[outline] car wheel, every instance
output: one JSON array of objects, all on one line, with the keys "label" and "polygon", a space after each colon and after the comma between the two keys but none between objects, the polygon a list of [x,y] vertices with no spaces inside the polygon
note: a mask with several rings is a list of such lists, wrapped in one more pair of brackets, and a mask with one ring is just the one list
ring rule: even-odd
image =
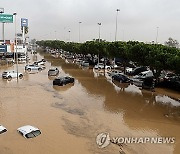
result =
[{"label": "car wheel", "polygon": [[108,72],[110,70],[112,69],[109,67],[107,67]]},{"label": "car wheel", "polygon": [[11,80],[13,78],[10,76],[8,76],[8,80]]},{"label": "car wheel", "polygon": [[19,78],[22,79],[23,77],[22,73],[21,75],[20,73]]},{"label": "car wheel", "polygon": [[38,71],[41,71],[43,69],[39,68],[38,67]]},{"label": "car wheel", "polygon": [[30,73],[31,69],[30,68],[27,69]]}]

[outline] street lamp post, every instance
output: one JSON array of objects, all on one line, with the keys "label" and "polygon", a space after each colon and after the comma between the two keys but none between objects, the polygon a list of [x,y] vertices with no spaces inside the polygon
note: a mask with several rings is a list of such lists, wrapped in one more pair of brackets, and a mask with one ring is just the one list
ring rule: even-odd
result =
[{"label": "street lamp post", "polygon": [[79,22],[79,44],[80,42],[80,24],[83,22]]},{"label": "street lamp post", "polygon": [[16,62],[17,76],[17,81],[18,79],[18,59],[17,46],[17,32],[16,23],[16,19],[17,13],[13,13],[13,14],[15,17],[15,39],[16,53]]},{"label": "street lamp post", "polygon": [[[100,29],[101,23],[98,23],[99,27],[99,40],[98,40],[100,44]],[[98,52],[98,67],[99,65],[99,50]]]},{"label": "street lamp post", "polygon": [[56,35],[56,31],[54,31],[55,33],[55,40],[57,40]]},{"label": "street lamp post", "polygon": [[68,32],[69,32],[69,43],[70,41],[70,31],[71,33],[70,29]]},{"label": "street lamp post", "polygon": [[[4,25],[5,23],[3,21],[2,26],[2,39],[5,44],[5,35],[4,32],[5,34]],[[4,13],[4,8],[0,8],[0,12],[1,14]]]},{"label": "street lamp post", "polygon": [[116,23],[115,36],[115,42],[117,39],[117,24],[118,12],[121,10],[119,9],[115,10],[117,11],[116,18]]},{"label": "street lamp post", "polygon": [[157,27],[157,31],[156,38],[156,45],[158,42],[158,33],[159,27]]}]

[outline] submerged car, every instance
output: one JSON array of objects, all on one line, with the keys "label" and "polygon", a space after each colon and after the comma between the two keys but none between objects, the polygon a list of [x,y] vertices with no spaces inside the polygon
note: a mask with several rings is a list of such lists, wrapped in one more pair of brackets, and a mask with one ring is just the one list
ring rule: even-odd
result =
[{"label": "submerged car", "polygon": [[95,69],[104,69],[104,68],[108,70],[112,69],[111,68],[110,66],[106,65],[102,64],[104,63],[100,63],[94,66]]},{"label": "submerged car", "polygon": [[27,65],[25,66],[25,70],[29,71],[34,70],[36,70],[41,71],[43,68],[37,65],[33,64],[31,65]]},{"label": "submerged car", "polygon": [[134,76],[134,75],[138,75],[140,73],[148,70],[147,67],[141,66],[143,67],[137,67],[131,71],[129,71],[129,74],[127,71],[126,69],[126,71],[129,75]]},{"label": "submerged car", "polygon": [[74,78],[66,76],[67,77],[59,77],[53,80],[53,85],[56,85],[61,86],[65,85],[69,83],[74,83]]},{"label": "submerged car", "polygon": [[122,74],[122,71],[118,70],[113,70],[110,72],[108,72],[108,75],[112,77],[113,76],[118,74]]},{"label": "submerged car", "polygon": [[34,62],[35,65],[45,65],[46,61],[47,60],[42,59],[42,60]]},{"label": "submerged car", "polygon": [[2,134],[6,132],[7,132],[7,130],[4,126],[0,125],[0,134]]},{"label": "submerged car", "polygon": [[89,62],[87,61],[82,61],[81,66],[85,67],[89,67]]},{"label": "submerged car", "polygon": [[112,80],[119,81],[117,82],[124,83],[130,83],[131,80],[125,75],[121,74],[117,74],[112,76]]},{"label": "submerged car", "polygon": [[4,71],[2,74],[2,78],[7,79],[17,78],[17,75],[20,79],[23,78],[23,74],[19,72],[17,73],[16,71],[12,70],[10,71]]},{"label": "submerged car", "polygon": [[57,68],[52,68],[48,70],[48,76],[57,76],[59,73],[59,69]]},{"label": "submerged car", "polygon": [[23,136],[28,139],[28,138],[32,138],[36,137],[41,134],[41,131],[37,128],[33,126],[27,125],[25,126],[23,126],[17,129],[18,132]]}]

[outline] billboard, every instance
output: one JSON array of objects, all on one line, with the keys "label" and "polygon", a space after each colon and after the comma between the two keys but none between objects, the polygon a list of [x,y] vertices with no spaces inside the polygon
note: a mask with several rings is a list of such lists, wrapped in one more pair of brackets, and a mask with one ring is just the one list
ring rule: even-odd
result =
[{"label": "billboard", "polygon": [[0,22],[5,23],[13,23],[13,15],[7,14],[0,14]]},{"label": "billboard", "polygon": [[0,45],[0,52],[7,52],[7,45]]},{"label": "billboard", "polygon": [[21,27],[28,27],[28,19],[22,18],[21,19]]}]

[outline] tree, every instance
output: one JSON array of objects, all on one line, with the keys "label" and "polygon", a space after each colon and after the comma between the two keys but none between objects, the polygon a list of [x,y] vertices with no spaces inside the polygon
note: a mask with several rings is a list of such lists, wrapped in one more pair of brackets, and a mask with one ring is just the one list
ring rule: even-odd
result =
[{"label": "tree", "polygon": [[[25,27],[25,34],[29,33],[28,32],[28,27]],[[21,30],[23,34],[23,27],[21,27]]]},{"label": "tree", "polygon": [[178,48],[179,46],[179,42],[176,40],[170,37],[169,38],[165,43],[165,45],[169,46],[170,47],[174,47]]}]

